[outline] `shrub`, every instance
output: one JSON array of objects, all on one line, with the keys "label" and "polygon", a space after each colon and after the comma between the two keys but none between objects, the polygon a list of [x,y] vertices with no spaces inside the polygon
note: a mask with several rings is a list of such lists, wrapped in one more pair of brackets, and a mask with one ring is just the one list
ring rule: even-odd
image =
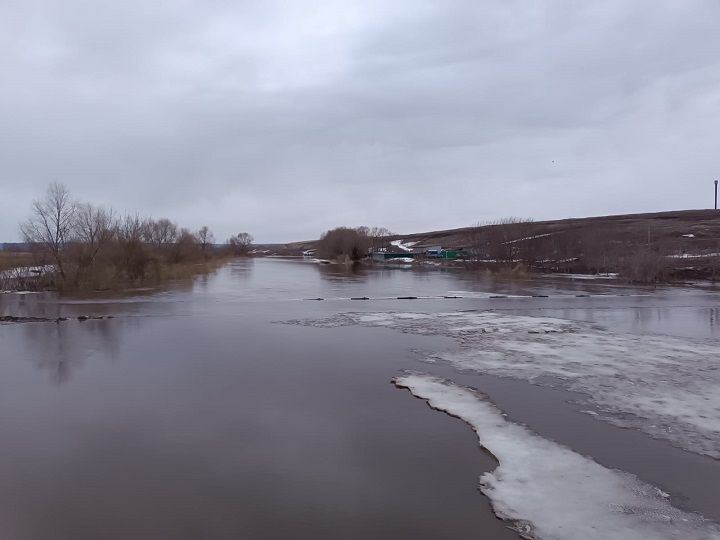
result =
[{"label": "shrub", "polygon": [[318,251],[320,256],[326,259],[335,259],[346,258],[352,261],[358,261],[367,256],[371,242],[369,237],[362,232],[356,229],[345,227],[338,227],[324,233],[321,237],[318,246]]}]

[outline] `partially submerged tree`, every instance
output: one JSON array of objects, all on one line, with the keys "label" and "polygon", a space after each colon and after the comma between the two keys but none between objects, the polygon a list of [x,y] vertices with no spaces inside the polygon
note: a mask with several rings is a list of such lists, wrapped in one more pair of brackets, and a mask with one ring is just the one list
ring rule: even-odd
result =
[{"label": "partially submerged tree", "polygon": [[118,250],[117,255],[119,264],[127,272],[129,279],[142,279],[145,275],[147,267],[150,262],[150,255],[145,241],[146,233],[146,222],[137,215],[126,215],[119,223],[117,234],[117,238]]},{"label": "partially submerged tree", "polygon": [[73,201],[67,188],[63,184],[52,183],[43,198],[35,200],[33,204],[31,217],[21,225],[21,231],[26,243],[40,247],[50,258],[62,278],[65,279],[64,250],[71,237],[78,205]]},{"label": "partially submerged tree", "polygon": [[83,278],[83,274],[92,271],[99,257],[106,254],[117,239],[118,226],[113,211],[86,203],[77,205],[72,234],[72,244],[69,250],[74,268],[74,279],[76,283]]},{"label": "partially submerged tree", "polygon": [[230,237],[226,242],[226,244],[231,253],[238,256],[247,255],[252,246],[253,238],[249,233],[242,232]]},{"label": "partially submerged tree", "polygon": [[207,226],[202,226],[196,234],[197,240],[204,254],[206,254],[208,247],[212,245],[214,241],[214,236]]},{"label": "partially submerged tree", "polygon": [[203,253],[201,249],[196,235],[186,228],[182,228],[179,233],[170,253],[171,261],[175,263],[198,260],[203,257]]},{"label": "partially submerged tree", "polygon": [[[31,217],[20,226],[24,239],[43,264],[52,264],[55,270],[46,275],[47,283],[64,288],[87,287],[100,288],[111,287],[112,283],[192,275],[197,272],[197,262],[210,259],[220,252],[210,249],[214,237],[206,226],[196,233],[181,228],[166,218],[156,220],[143,218],[138,215],[129,215],[119,218],[110,210],[102,207],[74,202],[66,188],[59,184],[52,184],[43,198],[33,202]],[[248,233],[242,233],[235,238],[243,248],[253,240]]]},{"label": "partially submerged tree", "polygon": [[367,256],[371,241],[365,231],[346,227],[339,227],[325,232],[321,237],[318,244],[318,250],[321,257],[328,259],[335,259],[345,257],[352,261],[358,261]]}]

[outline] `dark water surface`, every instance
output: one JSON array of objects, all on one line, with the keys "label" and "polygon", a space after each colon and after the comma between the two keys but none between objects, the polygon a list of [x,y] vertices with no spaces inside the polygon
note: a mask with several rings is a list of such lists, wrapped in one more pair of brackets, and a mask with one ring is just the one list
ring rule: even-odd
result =
[{"label": "dark water surface", "polygon": [[[355,273],[284,260],[247,260],[234,263],[212,275],[156,291],[140,290],[114,298],[57,299],[54,295],[0,295],[0,314],[43,316],[112,315],[114,319],[0,325],[0,538],[18,540],[70,539],[405,538],[518,538],[491,513],[487,500],[477,491],[477,476],[494,467],[493,459],[478,449],[476,436],[462,422],[435,412],[389,382],[402,369],[449,370],[421,362],[417,351],[451,347],[449,340],[361,327],[326,329],[277,324],[288,319],[321,317],[349,311],[446,311],[460,309],[496,309],[595,321],[621,331],[703,337],[720,336],[718,294],[712,290],[666,289],[628,289],[609,282],[538,280],[506,283],[452,271],[369,270]],[[702,479],[690,480],[678,470],[687,466],[693,475],[718,475],[713,460],[700,460],[636,433],[611,427],[579,414],[549,391],[520,383],[467,375],[466,383],[481,387],[516,419],[611,466],[623,467],[682,495],[689,508],[705,510],[717,491],[692,488]],[[389,297],[408,296],[460,296],[464,298],[400,300]],[[490,295],[549,296],[545,298],[482,298]],[[653,455],[642,461],[639,452]]]}]

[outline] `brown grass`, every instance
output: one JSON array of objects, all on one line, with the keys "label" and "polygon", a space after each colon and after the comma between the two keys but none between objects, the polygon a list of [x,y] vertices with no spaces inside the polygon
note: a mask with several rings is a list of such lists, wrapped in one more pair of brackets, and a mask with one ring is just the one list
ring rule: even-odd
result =
[{"label": "brown grass", "polygon": [[115,268],[111,266],[102,266],[87,275],[83,280],[76,282],[68,281],[54,283],[54,288],[63,293],[84,293],[92,291],[119,291],[140,286],[154,286],[167,281],[189,279],[195,276],[212,273],[236,257],[229,255],[217,255],[209,259],[192,262],[171,263],[155,261],[149,265],[146,277],[142,279],[132,280],[125,277]]},{"label": "brown grass", "polygon": [[33,265],[33,258],[31,254],[27,252],[0,251],[0,271],[13,269],[18,267],[31,266]]}]

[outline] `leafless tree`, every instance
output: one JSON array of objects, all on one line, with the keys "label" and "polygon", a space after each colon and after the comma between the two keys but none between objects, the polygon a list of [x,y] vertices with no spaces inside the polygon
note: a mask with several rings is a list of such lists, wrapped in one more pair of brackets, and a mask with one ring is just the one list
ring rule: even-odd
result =
[{"label": "leafless tree", "polygon": [[67,255],[73,269],[74,282],[78,283],[84,275],[91,271],[102,252],[106,251],[116,237],[117,226],[113,211],[101,207],[97,207],[86,203],[77,205],[71,233],[72,240],[66,248]]},{"label": "leafless tree", "polygon": [[[176,224],[166,218],[154,220],[130,214],[118,219],[110,209],[74,202],[66,188],[58,184],[51,184],[45,196],[33,203],[31,217],[21,225],[22,236],[32,249],[36,264],[54,264],[55,271],[47,275],[48,282],[58,288],[91,287],[104,287],[123,282],[192,274],[199,267],[195,263],[203,259],[210,259],[216,253],[207,247],[212,245],[213,235],[206,226],[195,234],[186,229],[179,230]],[[242,233],[234,237],[240,249],[245,251],[252,241],[250,234]]]},{"label": "leafless tree", "polygon": [[73,229],[73,239],[82,243],[89,247],[92,259],[96,257],[99,250],[111,240],[113,239],[116,229],[115,217],[113,211],[100,206],[95,206],[87,204],[78,204]]},{"label": "leafless tree", "polygon": [[185,261],[189,261],[202,258],[203,254],[198,242],[197,235],[185,228],[181,228],[179,232],[176,241],[173,246],[170,254],[172,262],[176,263]]},{"label": "leafless tree", "polygon": [[345,227],[339,227],[324,233],[321,237],[318,244],[318,249],[321,256],[328,259],[332,259],[340,257],[346,257],[353,261],[357,261],[367,256],[370,245],[370,238],[364,232],[357,229]]},{"label": "leafless tree", "polygon": [[144,279],[147,266],[150,261],[150,257],[146,247],[145,239],[147,230],[146,221],[142,219],[137,215],[127,215],[118,223],[117,233],[119,266],[124,269],[130,279]]},{"label": "leafless tree", "polygon": [[61,277],[65,279],[65,271],[63,257],[63,252],[66,245],[71,239],[72,230],[77,209],[77,205],[73,201],[67,188],[63,184],[53,183],[49,187],[44,197],[34,201],[31,216],[26,222],[21,225],[21,231],[26,243],[40,246],[50,257]]},{"label": "leafless tree", "polygon": [[377,251],[388,247],[390,241],[390,237],[394,234],[391,230],[385,227],[370,227],[368,233],[372,251]]},{"label": "leafless tree", "polygon": [[206,253],[207,247],[214,243],[214,236],[207,226],[202,226],[196,234],[197,239],[200,246],[203,252]]},{"label": "leafless tree", "polygon": [[246,255],[249,251],[252,245],[253,239],[252,235],[246,232],[242,232],[230,237],[227,241],[227,245],[233,254],[238,255]]},{"label": "leafless tree", "polygon": [[178,236],[178,229],[177,225],[167,218],[162,218],[157,220],[147,220],[146,227],[146,242],[161,246],[167,246],[175,242]]}]

